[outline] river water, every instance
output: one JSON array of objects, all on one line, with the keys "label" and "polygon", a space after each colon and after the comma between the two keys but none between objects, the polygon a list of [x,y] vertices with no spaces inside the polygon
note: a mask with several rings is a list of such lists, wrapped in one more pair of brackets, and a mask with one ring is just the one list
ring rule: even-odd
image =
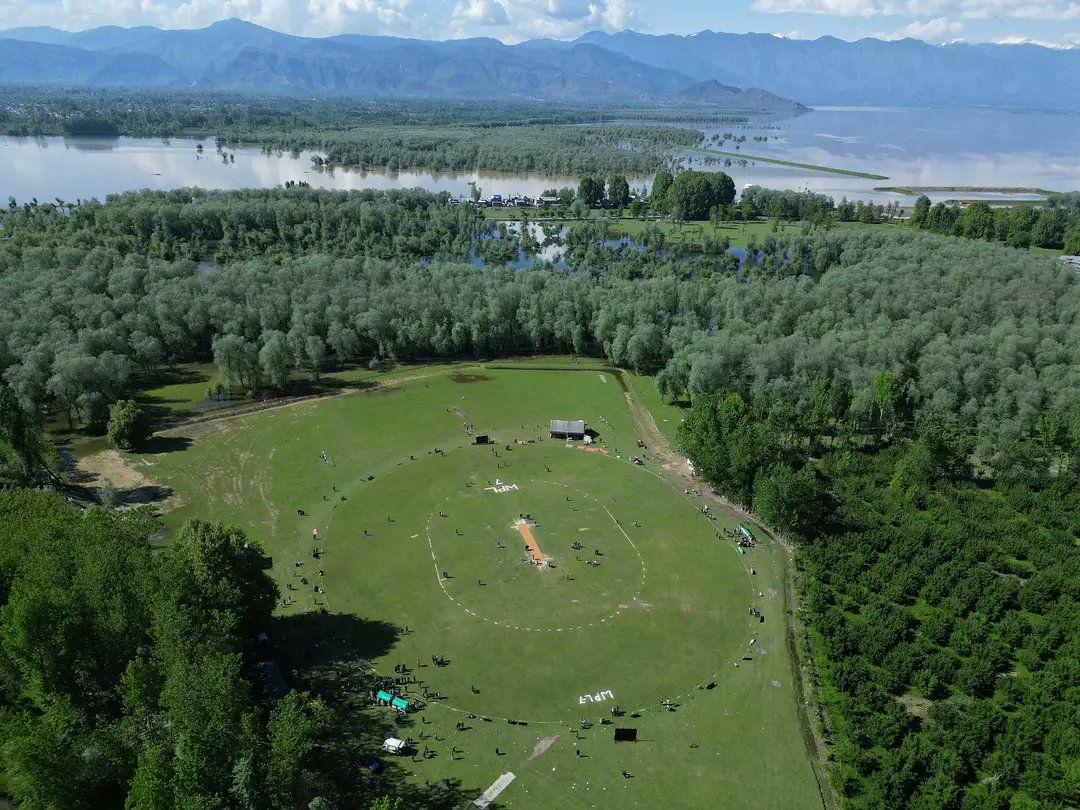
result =
[{"label": "river water", "polygon": [[[808,189],[841,198],[911,202],[911,196],[873,191],[875,186],[980,186],[1036,187],[1062,191],[1080,189],[1080,116],[988,110],[931,110],[880,108],[823,108],[794,118],[738,129],[722,127],[705,130],[707,136],[729,130],[748,137],[739,152],[889,176],[889,180],[873,180],[758,162],[745,166],[704,166],[728,171],[740,189],[749,182],[775,188]],[[91,198],[134,189],[168,189],[186,186],[213,188],[275,187],[290,181],[304,181],[316,187],[341,189],[418,187],[465,196],[475,182],[485,196],[496,193],[536,196],[551,187],[576,186],[577,178],[474,172],[316,170],[311,165],[312,152],[267,154],[257,147],[230,148],[224,158],[215,152],[213,139],[204,140],[202,154],[192,139],[0,138],[0,203],[11,195],[19,201]],[[930,192],[931,199],[988,197],[997,195],[962,192]],[[646,178],[631,178],[632,187],[644,186]],[[756,134],[769,138],[764,143],[748,140]]]}]

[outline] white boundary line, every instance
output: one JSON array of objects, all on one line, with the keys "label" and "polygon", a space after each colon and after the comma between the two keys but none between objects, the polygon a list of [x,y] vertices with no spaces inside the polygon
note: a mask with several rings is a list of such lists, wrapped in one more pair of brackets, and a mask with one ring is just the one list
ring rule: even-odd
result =
[{"label": "white boundary line", "polygon": [[[477,615],[460,603],[446,590],[441,578],[431,536],[430,525],[431,517],[429,516],[426,526],[426,532],[435,572],[436,579],[441,589],[448,598],[468,613],[477,618],[513,629],[533,629],[514,627]],[[643,466],[634,465],[629,461],[612,455],[594,454],[600,458],[604,458],[633,467],[651,475],[679,495],[685,503],[696,506],[696,502],[684,492],[680,492],[677,486],[655,471]],[[532,483],[554,484],[571,490],[592,500],[607,512],[610,518],[615,521],[609,510],[594,496],[587,492],[575,490],[570,486],[557,481],[550,481],[542,479],[525,479]],[[428,704],[429,708],[436,707],[463,715],[470,711],[442,701],[436,701]],[[622,528],[621,523],[615,522],[624,536],[638,554],[642,567],[642,587],[645,580],[645,565],[640,551]],[[567,720],[541,720],[533,719],[525,722],[541,725],[564,725]],[[753,584],[749,577],[750,566],[743,562],[741,566],[747,575],[747,584],[750,588],[752,598],[754,590]],[[667,699],[675,701],[681,701],[697,691],[689,688],[686,692]],[[656,705],[650,704],[636,710],[630,714],[643,714],[656,710]],[[480,716],[497,720],[509,720],[495,715],[481,714]],[[720,670],[716,670],[707,680],[716,680],[720,674]],[[700,514],[699,518],[712,527],[712,521]],[[443,501],[449,501],[449,495]],[[614,618],[619,612],[608,618]],[[585,629],[581,627],[567,629]],[[733,543],[728,546],[734,548]],[[505,774],[510,776],[514,774]]]}]

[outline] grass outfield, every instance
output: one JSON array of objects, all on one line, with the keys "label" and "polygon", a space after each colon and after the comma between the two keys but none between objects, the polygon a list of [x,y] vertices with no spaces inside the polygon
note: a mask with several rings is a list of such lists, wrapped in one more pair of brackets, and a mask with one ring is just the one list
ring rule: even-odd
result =
[{"label": "grass outfield", "polygon": [[[458,368],[418,369],[401,384],[178,429],[171,434],[174,451],[132,458],[141,471],[177,494],[166,520],[173,527],[194,516],[240,524],[265,545],[283,596],[289,599],[271,633],[285,670],[298,670],[311,686],[332,691],[354,724],[362,748],[375,754],[384,735],[410,736],[435,756],[382,757],[386,767],[371,779],[406,780],[420,793],[448,778],[459,804],[468,804],[507,771],[516,777],[496,801],[501,807],[637,807],[814,808],[822,803],[801,739],[785,639],[783,550],[769,540],[742,556],[720,531],[739,522],[731,512],[711,522],[652,451],[635,447],[640,431],[630,401],[649,407],[660,431],[670,437],[681,411],[661,404],[651,379],[626,376],[626,391],[612,372],[563,359]],[[361,667],[393,678],[395,663],[408,668],[410,699],[422,688],[443,693],[399,727],[388,708],[368,707],[351,691]],[[600,434],[599,453],[546,438],[549,418],[583,419]],[[531,514],[529,531],[548,564],[532,565],[517,520]],[[615,744],[613,725],[638,728],[640,742]],[[472,446],[465,423],[498,439],[494,446]],[[615,704],[627,713],[612,725],[599,724]],[[764,624],[747,614],[750,603],[762,610]],[[312,559],[312,529],[324,554]],[[642,467],[630,463],[632,453],[646,456]],[[678,704],[674,712],[659,705],[664,698]]]}]

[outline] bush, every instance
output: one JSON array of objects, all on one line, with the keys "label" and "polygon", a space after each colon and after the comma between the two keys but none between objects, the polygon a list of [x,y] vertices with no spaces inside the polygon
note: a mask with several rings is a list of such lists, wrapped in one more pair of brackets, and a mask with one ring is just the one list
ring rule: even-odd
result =
[{"label": "bush", "polygon": [[120,493],[116,486],[109,481],[105,481],[100,488],[98,497],[101,504],[106,507],[114,508],[120,504]]},{"label": "bush", "polygon": [[150,434],[149,421],[144,411],[132,400],[120,400],[111,406],[109,420],[107,428],[107,437],[110,444],[119,449],[130,450],[146,441]]}]

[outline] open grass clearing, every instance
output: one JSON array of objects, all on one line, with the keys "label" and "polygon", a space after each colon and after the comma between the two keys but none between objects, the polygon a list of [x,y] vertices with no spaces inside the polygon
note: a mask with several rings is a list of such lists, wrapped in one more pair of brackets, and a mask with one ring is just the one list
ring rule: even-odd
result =
[{"label": "open grass clearing", "polygon": [[[357,718],[356,732],[375,745],[384,731],[418,738],[437,755],[389,760],[386,771],[412,781],[451,779],[474,799],[506,771],[517,776],[497,801],[503,807],[819,807],[821,802],[800,735],[784,631],[784,551],[769,541],[741,556],[719,530],[739,523],[734,512],[709,521],[664,471],[652,449],[636,448],[641,433],[630,405],[660,407],[652,380],[625,375],[626,385],[594,361],[539,359],[455,368],[394,386],[239,417],[171,452],[137,457],[153,480],[175,490],[185,501],[165,516],[170,527],[196,516],[240,524],[265,545],[287,606],[282,606],[274,640],[283,664],[316,686],[340,688],[354,678],[358,659],[385,676],[401,663],[427,688],[444,694],[402,728],[391,723],[390,711],[339,698]],[[583,419],[600,434],[600,454],[545,437],[550,418]],[[534,536],[550,564],[529,564],[514,522],[531,514]],[[614,744],[611,725],[599,724],[614,704],[628,713],[615,724],[639,728],[641,743]],[[473,446],[466,424],[497,438],[493,446]],[[767,622],[747,616],[747,604],[757,604]],[[678,409],[664,406],[657,426],[674,417]],[[315,528],[323,557],[310,556]],[[445,656],[448,666],[433,666],[433,654]],[[660,706],[662,698],[679,704],[675,712]]]}]

